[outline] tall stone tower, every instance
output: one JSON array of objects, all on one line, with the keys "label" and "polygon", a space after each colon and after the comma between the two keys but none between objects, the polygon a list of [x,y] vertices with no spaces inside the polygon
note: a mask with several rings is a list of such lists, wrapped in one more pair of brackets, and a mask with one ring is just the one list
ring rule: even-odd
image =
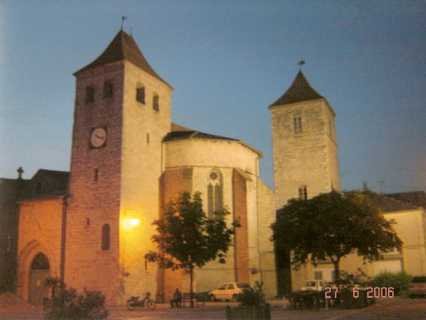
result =
[{"label": "tall stone tower", "polygon": [[155,296],[157,271],[152,265],[145,269],[144,254],[152,248],[153,220],[159,218],[159,178],[161,174],[162,139],[170,130],[172,87],[153,70],[139,49],[134,39],[124,31],[120,31],[101,55],[93,62],[76,72],[76,90],[69,192],[70,196],[67,212],[65,256],[65,284],[78,289],[86,288],[105,292],[109,304],[119,303],[132,294],[139,294],[149,291]]},{"label": "tall stone tower", "polygon": [[[278,209],[285,205],[289,199],[296,198],[307,199],[322,193],[340,189],[340,183],[335,124],[335,115],[334,111],[325,98],[318,94],[310,85],[300,70],[289,89],[269,107],[272,115],[273,159],[275,194],[275,208]],[[277,279],[279,294],[286,294],[295,289],[300,289],[311,270],[311,265],[306,265],[297,271],[291,269],[290,253],[276,255]]]},{"label": "tall stone tower", "polygon": [[335,112],[324,97],[318,94],[310,85],[300,70],[289,89],[269,107],[272,117],[273,159],[275,191],[275,202],[276,208],[281,208],[290,198],[309,198],[328,191],[340,189],[340,183],[335,124]]}]

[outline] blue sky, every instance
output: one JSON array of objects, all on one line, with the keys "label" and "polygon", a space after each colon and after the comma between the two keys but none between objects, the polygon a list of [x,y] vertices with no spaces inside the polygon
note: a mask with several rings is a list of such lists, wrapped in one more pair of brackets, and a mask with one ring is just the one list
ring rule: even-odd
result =
[{"label": "blue sky", "polygon": [[132,33],[154,69],[174,87],[173,118],[175,122],[208,132],[240,138],[263,152],[262,175],[268,184],[272,185],[272,170],[270,116],[267,108],[291,83],[298,69],[296,62],[302,58],[307,61],[303,69],[313,87],[327,98],[336,111],[341,175],[344,189],[359,188],[365,180],[373,190],[390,192],[426,189],[426,1],[420,1],[172,1],[2,1],[0,8],[0,177],[15,177],[17,166],[23,166],[28,179],[39,167],[67,171],[69,166],[74,89],[74,80],[72,73],[92,60],[104,49],[119,29],[122,14],[128,16],[125,29]]}]

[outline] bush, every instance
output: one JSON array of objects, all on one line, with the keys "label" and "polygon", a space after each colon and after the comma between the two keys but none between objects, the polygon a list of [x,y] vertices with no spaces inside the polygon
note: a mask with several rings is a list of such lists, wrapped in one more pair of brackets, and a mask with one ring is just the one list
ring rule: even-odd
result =
[{"label": "bush", "polygon": [[47,302],[45,308],[45,319],[50,320],[99,320],[106,319],[108,315],[108,312],[105,307],[105,297],[101,292],[84,290],[82,294],[77,293],[76,289],[70,288],[66,288],[62,282],[56,282],[48,281],[47,284],[52,287],[52,297]]},{"label": "bush", "polygon": [[368,299],[367,292],[365,288],[358,288],[358,297],[355,297],[353,292],[354,286],[346,286],[348,287],[343,287],[339,290],[335,307],[340,307],[346,309],[362,308],[366,307],[370,304],[374,303],[374,299]]},{"label": "bush", "polygon": [[371,284],[374,287],[393,287],[397,296],[402,292],[407,290],[412,278],[411,276],[404,272],[394,273],[387,272],[383,272],[374,277]]},{"label": "bush", "polygon": [[233,308],[227,306],[225,310],[226,314],[226,319],[229,320],[271,320],[271,309],[269,304],[258,306],[240,306]]},{"label": "bush", "polygon": [[290,304],[291,309],[318,309],[324,305],[324,293],[319,291],[307,290],[305,291],[298,291],[291,293],[288,297]]},{"label": "bush", "polygon": [[367,307],[370,304],[374,303],[374,299],[368,299],[366,289],[364,288],[358,288],[358,297],[354,296],[354,286],[350,285],[341,285],[337,288],[336,286],[337,294],[334,299],[334,292],[333,290],[332,298],[326,299],[326,291],[313,291],[315,290],[298,291],[291,293],[288,297],[290,304],[291,309],[319,309],[324,307],[335,308],[342,308],[347,309]]},{"label": "bush", "polygon": [[265,305],[266,301],[265,296],[263,292],[263,283],[256,282],[254,286],[254,288],[245,288],[241,294],[237,297],[237,301],[240,302],[241,307],[242,306],[258,306]]},{"label": "bush", "polygon": [[226,310],[226,320],[271,320],[271,312],[270,305],[266,301],[265,296],[263,292],[263,283],[255,282],[254,288],[250,288],[244,289],[242,293],[237,297],[237,300],[240,304],[240,306],[233,308],[227,306],[225,312]]}]

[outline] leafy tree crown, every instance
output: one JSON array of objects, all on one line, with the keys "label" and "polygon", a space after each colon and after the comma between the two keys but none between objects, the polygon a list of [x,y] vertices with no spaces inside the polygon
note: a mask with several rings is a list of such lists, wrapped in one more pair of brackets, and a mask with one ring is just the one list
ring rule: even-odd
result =
[{"label": "leafy tree crown", "polygon": [[388,221],[374,204],[368,192],[343,194],[336,192],[318,195],[310,200],[291,200],[281,209],[277,213],[277,221],[272,225],[273,233],[273,238],[278,252],[285,250],[292,250],[292,263],[297,266],[306,262],[309,258],[314,264],[321,260],[329,259],[334,263],[338,262],[342,257],[356,250],[358,254],[368,260],[377,259],[382,253],[390,251],[396,248],[400,249],[402,244],[392,227],[393,221]]}]

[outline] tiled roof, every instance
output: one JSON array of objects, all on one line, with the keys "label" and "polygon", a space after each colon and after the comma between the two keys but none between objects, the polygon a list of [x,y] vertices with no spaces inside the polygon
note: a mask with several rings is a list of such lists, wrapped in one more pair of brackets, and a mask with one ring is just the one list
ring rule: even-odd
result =
[{"label": "tiled roof", "polygon": [[412,192],[407,192],[399,193],[387,194],[386,196],[402,201],[409,203],[418,207],[422,207],[426,210],[426,192],[424,191],[416,191]]},{"label": "tiled roof", "polygon": [[92,62],[76,72],[74,73],[76,74],[96,66],[107,64],[119,61],[126,60],[132,63],[151,75],[164,83],[170,87],[172,86],[158,75],[150,65],[139,48],[136,42],[132,36],[121,30],[120,30],[108,46],[101,55]]},{"label": "tiled roof", "polygon": [[163,141],[168,141],[175,140],[192,138],[209,139],[217,139],[222,140],[239,141],[236,139],[223,136],[215,135],[194,130],[182,130],[180,131],[173,131],[169,133],[164,137]]},{"label": "tiled roof", "polygon": [[192,131],[194,130],[187,127],[177,124],[172,122],[171,126],[171,130],[172,132],[181,131]]},{"label": "tiled roof", "polygon": [[61,196],[66,194],[68,185],[69,173],[64,171],[60,171],[43,169],[39,169],[29,181],[27,182],[23,192],[22,199],[30,199],[43,197],[50,196]]},{"label": "tiled roof", "polygon": [[299,71],[292,84],[283,95],[270,105],[270,107],[280,105],[288,104],[303,101],[324,98],[319,94],[312,88],[302,72],[303,71]]},{"label": "tiled roof", "polygon": [[172,124],[172,131],[167,134],[163,139],[164,142],[172,141],[176,140],[193,139],[211,139],[218,140],[233,141],[237,142],[245,147],[246,147],[256,153],[261,157],[262,153],[244,142],[238,139],[222,136],[207,133],[191,129],[174,124]]},{"label": "tiled roof", "polygon": [[[379,208],[385,213],[396,212],[394,211],[414,210],[418,208],[418,206],[387,196],[389,195],[380,194],[368,191],[364,191],[363,193],[368,195],[373,204]],[[358,191],[351,191],[345,193],[349,194]]]}]

